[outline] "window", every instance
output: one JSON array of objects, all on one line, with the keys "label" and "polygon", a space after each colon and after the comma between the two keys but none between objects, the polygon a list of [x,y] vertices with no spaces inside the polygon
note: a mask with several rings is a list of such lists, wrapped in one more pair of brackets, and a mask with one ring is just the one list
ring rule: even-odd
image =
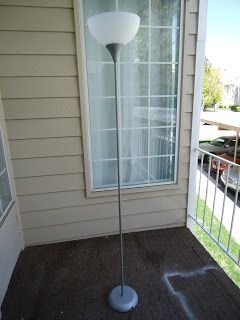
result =
[{"label": "window", "polygon": [[9,180],[6,164],[3,146],[2,137],[0,132],[0,217],[2,216],[10,203],[12,199],[11,194]]},{"label": "window", "polygon": [[179,78],[178,74],[179,64],[180,21],[181,1],[176,0],[83,0],[83,10],[87,73],[91,148],[92,189],[112,188],[116,186],[117,176],[116,147],[115,111],[114,96],[114,72],[113,65],[110,55],[105,48],[96,42],[89,33],[86,23],[89,16],[106,11],[130,11],[138,14],[141,19],[140,29],[134,40],[123,49],[120,60],[120,71],[118,75],[120,83],[121,101],[121,130],[122,152],[122,182],[125,187],[140,186],[146,186],[156,184],[175,183],[176,177],[178,117],[178,96]]},{"label": "window", "polygon": [[212,145],[222,147],[230,140],[227,138],[221,137],[219,138],[218,138],[214,140],[211,142],[209,143]]},{"label": "window", "polygon": [[229,140],[225,146],[226,147],[234,147],[236,143],[236,139],[231,139],[233,140]]}]

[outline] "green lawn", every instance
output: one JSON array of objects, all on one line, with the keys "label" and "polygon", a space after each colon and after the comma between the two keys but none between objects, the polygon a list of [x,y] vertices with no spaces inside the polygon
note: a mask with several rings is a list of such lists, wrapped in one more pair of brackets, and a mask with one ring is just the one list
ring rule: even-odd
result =
[{"label": "green lawn", "polygon": [[[210,237],[195,223],[193,229],[196,236],[209,253],[212,255],[215,260],[224,270],[229,276],[237,285],[240,289],[240,267],[238,267]],[[235,239],[232,238],[230,242],[230,251],[233,255],[237,257],[239,256],[240,244],[237,243]],[[226,248],[227,246],[229,237],[229,233],[223,225],[221,231],[220,241]],[[220,226],[220,221],[214,216],[212,226],[212,233],[217,239],[218,235]],[[206,206],[206,209],[204,226],[210,229],[210,226],[212,213],[209,207]],[[204,201],[200,198],[199,204],[198,217],[198,221],[201,222],[203,221],[204,209]],[[196,200],[196,209],[197,207],[197,198]]]}]

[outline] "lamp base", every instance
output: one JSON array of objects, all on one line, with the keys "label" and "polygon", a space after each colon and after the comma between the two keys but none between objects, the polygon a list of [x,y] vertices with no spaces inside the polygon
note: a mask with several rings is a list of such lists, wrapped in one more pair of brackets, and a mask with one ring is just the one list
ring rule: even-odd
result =
[{"label": "lamp base", "polygon": [[127,312],[136,307],[136,306],[138,302],[138,296],[135,290],[128,286],[124,285],[123,288],[123,295],[121,295],[121,287],[120,285],[113,288],[108,297],[108,303],[111,308],[115,311],[120,312]]}]

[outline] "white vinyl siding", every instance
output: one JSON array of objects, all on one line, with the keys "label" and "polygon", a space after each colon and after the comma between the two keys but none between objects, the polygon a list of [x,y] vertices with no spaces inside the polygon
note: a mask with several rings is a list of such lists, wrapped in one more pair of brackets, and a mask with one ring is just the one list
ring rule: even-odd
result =
[{"label": "white vinyl siding", "polygon": [[[117,232],[117,199],[114,191],[97,197],[85,196],[88,191],[86,177],[89,173],[86,164],[89,160],[86,146],[88,142],[86,138],[84,111],[85,106],[81,101],[81,108],[78,82],[83,81],[84,77],[77,67],[81,60],[77,55],[76,36],[74,26],[74,13],[72,1],[66,0],[0,0],[0,16],[2,7],[9,16],[0,27],[0,88],[2,92],[10,148],[25,239],[27,245],[60,241],[111,234]],[[123,194],[124,208],[124,232],[180,226],[186,224],[186,216],[189,168],[189,155],[191,136],[191,128],[196,42],[197,36],[195,27],[198,15],[198,0],[185,1],[182,82],[180,96],[179,153],[178,165],[179,169],[177,186],[150,187],[150,191],[129,190]],[[39,14],[48,11],[44,24],[37,17],[39,9]],[[9,17],[18,16],[18,9],[20,18],[13,21]]]}]

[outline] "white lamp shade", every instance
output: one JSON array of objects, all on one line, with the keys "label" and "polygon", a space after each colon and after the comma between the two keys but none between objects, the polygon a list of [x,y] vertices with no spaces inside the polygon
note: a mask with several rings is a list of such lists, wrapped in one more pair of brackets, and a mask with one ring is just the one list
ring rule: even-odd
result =
[{"label": "white lamp shade", "polygon": [[88,19],[87,24],[92,35],[99,43],[105,46],[109,44],[120,44],[125,45],[128,43],[134,38],[138,31],[140,23],[140,17],[134,13],[126,12],[104,12],[106,13],[101,13],[93,16]]}]

